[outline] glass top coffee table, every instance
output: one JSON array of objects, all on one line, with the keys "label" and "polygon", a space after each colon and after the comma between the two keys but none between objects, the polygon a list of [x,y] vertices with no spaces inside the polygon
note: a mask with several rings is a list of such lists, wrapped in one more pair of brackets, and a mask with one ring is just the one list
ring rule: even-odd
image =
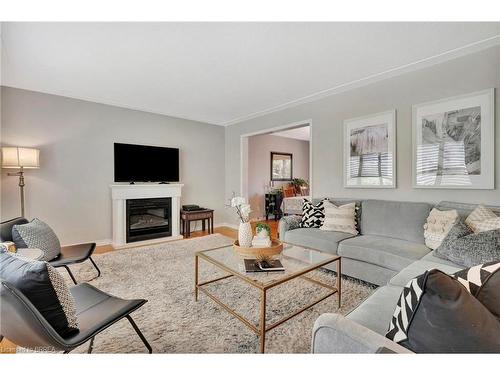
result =
[{"label": "glass top coffee table", "polygon": [[[329,297],[337,293],[339,309],[341,304],[341,260],[339,256],[313,249],[287,243],[283,243],[284,247],[281,260],[286,271],[249,273],[245,272],[243,258],[234,252],[232,245],[201,251],[195,253],[195,299],[198,300],[199,291],[201,291],[228,312],[234,316],[260,337],[260,352],[264,354],[266,333]],[[266,296],[269,289],[298,278],[316,284],[327,290],[327,293],[322,295],[311,303],[274,323],[266,325]],[[205,287],[208,285],[231,277],[235,277],[260,290],[260,314],[259,325],[257,326],[223,302]],[[335,285],[329,285],[305,275],[309,273],[335,261],[337,274]],[[224,271],[225,275],[206,281],[199,281],[199,275],[200,259],[210,263],[217,269]]]}]

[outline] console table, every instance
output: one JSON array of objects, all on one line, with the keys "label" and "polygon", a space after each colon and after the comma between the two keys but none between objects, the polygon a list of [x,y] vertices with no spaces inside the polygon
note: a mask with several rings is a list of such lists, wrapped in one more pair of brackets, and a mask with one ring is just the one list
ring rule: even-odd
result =
[{"label": "console table", "polygon": [[269,215],[273,215],[275,220],[279,220],[282,215],[281,207],[281,203],[283,199],[283,195],[281,191],[274,192],[265,194],[265,212],[266,220],[269,220]]},{"label": "console table", "polygon": [[207,221],[208,228],[209,234],[213,234],[213,214],[214,210],[210,209],[201,209],[203,210],[190,211],[180,210],[180,220],[181,234],[185,235],[185,237],[190,237],[190,223],[193,221],[197,221],[202,220],[202,230],[205,231],[206,226],[205,221]]}]

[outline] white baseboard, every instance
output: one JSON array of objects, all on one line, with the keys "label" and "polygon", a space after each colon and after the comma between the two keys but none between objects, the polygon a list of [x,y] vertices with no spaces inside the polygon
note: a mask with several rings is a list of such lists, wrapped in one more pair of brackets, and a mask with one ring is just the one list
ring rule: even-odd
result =
[{"label": "white baseboard", "polygon": [[65,244],[61,244],[61,247],[78,245],[84,243],[96,243],[96,246],[105,246],[113,244],[111,239],[103,239],[101,240],[96,240],[82,241],[77,243]]},{"label": "white baseboard", "polygon": [[104,246],[111,245],[112,243],[112,239],[103,239],[105,240],[101,240],[95,241],[97,247],[98,246]]},{"label": "white baseboard", "polygon": [[238,225],[234,224],[226,223],[219,223],[214,225],[214,229],[216,227],[228,227],[232,229],[238,230]]},{"label": "white baseboard", "polygon": [[[97,240],[85,241],[77,243],[71,244],[64,244],[61,246],[70,246],[80,244],[86,242],[90,243],[95,242],[97,247],[98,246],[107,246],[112,245],[112,239],[104,239],[100,240]],[[214,224],[214,228],[221,227],[229,227],[229,228],[237,230],[238,226],[234,224],[226,223],[222,222],[224,223],[216,223]],[[166,242],[164,239],[162,242]],[[175,238],[178,239],[180,238]]]}]

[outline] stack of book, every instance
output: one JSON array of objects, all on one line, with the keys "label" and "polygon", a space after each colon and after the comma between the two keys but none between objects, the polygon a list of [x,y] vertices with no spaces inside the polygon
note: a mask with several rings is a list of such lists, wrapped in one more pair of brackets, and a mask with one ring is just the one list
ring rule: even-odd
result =
[{"label": "stack of book", "polygon": [[245,272],[270,272],[283,271],[285,270],[280,260],[276,260],[260,261],[253,259],[244,259]]}]

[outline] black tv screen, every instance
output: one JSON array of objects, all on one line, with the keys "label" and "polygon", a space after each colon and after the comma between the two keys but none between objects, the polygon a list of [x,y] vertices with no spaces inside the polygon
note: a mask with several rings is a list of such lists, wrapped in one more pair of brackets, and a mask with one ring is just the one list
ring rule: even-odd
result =
[{"label": "black tv screen", "polygon": [[179,181],[179,148],[174,148],[160,147],[118,143],[114,143],[114,178],[115,182],[175,182]]}]

